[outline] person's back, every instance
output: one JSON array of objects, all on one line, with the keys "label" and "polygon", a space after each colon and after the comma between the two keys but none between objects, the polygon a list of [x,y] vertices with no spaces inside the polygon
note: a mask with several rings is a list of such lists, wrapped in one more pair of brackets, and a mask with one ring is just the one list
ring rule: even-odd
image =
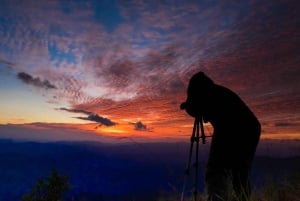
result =
[{"label": "person's back", "polygon": [[[184,103],[184,107],[189,114],[194,117],[201,115],[205,120],[211,123],[214,128],[214,132],[207,167],[206,177],[207,189],[210,201],[221,200],[220,196],[224,199],[226,199],[227,188],[225,182],[227,182],[229,172],[233,180],[233,184],[236,191],[244,191],[243,195],[237,195],[241,201],[246,200],[250,195],[250,171],[252,162],[259,139],[260,135],[260,123],[250,109],[241,99],[237,94],[226,88],[216,84],[201,71],[192,77],[189,83],[186,102]],[[238,194],[242,192],[235,192]]]},{"label": "person's back", "polygon": [[[232,134],[254,128],[256,129],[260,127],[260,124],[256,117],[246,104],[244,103],[238,95],[229,89],[219,85],[215,85],[209,89],[211,90],[202,95],[204,95],[203,99],[205,99],[203,108],[203,112],[202,114],[206,120],[210,122],[214,126],[215,132],[218,131],[226,132],[227,134],[226,136],[230,138]],[[240,137],[246,137],[245,135]],[[233,137],[239,137],[238,135]]]}]

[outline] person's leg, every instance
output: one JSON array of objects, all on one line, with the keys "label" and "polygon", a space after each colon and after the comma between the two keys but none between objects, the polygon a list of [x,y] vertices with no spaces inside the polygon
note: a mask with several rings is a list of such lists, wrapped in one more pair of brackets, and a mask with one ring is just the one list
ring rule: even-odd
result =
[{"label": "person's leg", "polygon": [[[251,172],[252,164],[259,138],[259,131],[261,130],[258,130],[254,132],[251,132],[251,134],[245,134],[245,136],[249,136],[252,138],[246,138],[241,139],[240,143],[237,149],[239,154],[235,156],[234,160],[232,162],[233,167],[232,172],[232,179],[233,189],[236,195],[238,201],[248,201],[250,200],[251,192],[251,185],[250,181],[251,177]],[[256,132],[257,134],[254,133]]]},{"label": "person's leg", "polygon": [[248,167],[235,167],[232,171],[232,182],[234,193],[235,191],[236,199],[238,201],[249,201],[250,199],[251,192],[250,177],[250,168]]},{"label": "person's leg", "polygon": [[205,177],[206,185],[206,190],[208,197],[208,201],[227,201],[228,199],[228,173],[226,169],[219,166],[209,165],[208,164]]},{"label": "person's leg", "polygon": [[224,133],[217,132],[215,128],[212,140],[207,164],[206,169],[205,181],[206,185],[206,192],[208,196],[208,201],[228,201],[229,179],[229,171],[228,167],[231,167],[229,162],[231,158],[230,151],[227,147],[231,147],[230,141],[226,138]]}]

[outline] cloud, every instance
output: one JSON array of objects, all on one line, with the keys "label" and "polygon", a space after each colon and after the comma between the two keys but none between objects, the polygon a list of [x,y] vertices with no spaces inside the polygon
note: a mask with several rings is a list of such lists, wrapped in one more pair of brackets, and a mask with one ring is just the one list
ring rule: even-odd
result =
[{"label": "cloud", "polygon": [[51,84],[49,80],[46,80],[46,79],[42,81],[39,77],[34,77],[29,74],[28,74],[24,72],[19,72],[17,75],[17,77],[25,83],[36,87],[47,89],[57,89],[57,87],[55,85]]},{"label": "cloud", "polygon": [[15,66],[15,64],[11,62],[4,59],[1,59],[0,57],[0,63],[1,63],[10,68],[11,68]]},{"label": "cloud", "polygon": [[99,115],[92,112],[86,111],[87,110],[76,109],[60,108],[58,109],[61,110],[74,113],[80,113],[88,115],[87,117],[75,117],[75,118],[83,120],[91,121],[99,123],[102,125],[108,126],[112,126],[116,125],[116,123],[107,118],[100,116]]},{"label": "cloud", "polygon": [[[179,123],[186,118],[178,108],[179,103],[184,100],[187,81],[196,71],[203,70],[218,83],[227,86],[242,95],[262,119],[271,125],[275,125],[272,115],[276,115],[276,120],[291,116],[291,114],[299,115],[297,108],[299,101],[299,36],[299,15],[298,8],[300,4],[294,0],[288,1],[281,0],[269,3],[262,1],[240,2],[229,0],[225,2],[191,1],[183,3],[176,1],[170,3],[166,1],[158,3],[137,1],[120,1],[116,2],[121,20],[113,24],[108,34],[106,23],[94,19],[95,13],[102,11],[88,3],[78,3],[66,4],[68,12],[58,1],[47,2],[29,0],[16,5],[6,0],[0,9],[0,13],[9,20],[1,25],[0,34],[4,48],[0,49],[0,64],[7,66],[14,65],[16,72],[28,72],[27,69],[33,69],[38,77],[34,77],[26,73],[19,73],[18,78],[24,82],[37,87],[59,89],[53,91],[53,100],[71,104],[68,107],[81,109],[60,109],[65,111],[84,114],[80,119],[111,124],[102,117],[91,114],[111,115],[131,119],[141,118],[145,121],[169,122],[173,121]],[[136,122],[134,129],[144,129],[145,124]],[[267,93],[278,91],[279,100]],[[15,19],[15,13],[19,13],[22,19]],[[82,107],[90,111],[81,110]],[[280,130],[285,126],[281,124]],[[48,78],[44,82],[42,78]]]},{"label": "cloud", "polygon": [[[112,142],[113,138],[108,136],[105,136],[99,133],[95,134],[93,130],[88,130],[82,129],[81,125],[77,124],[71,124],[39,123],[33,123],[29,124],[14,124],[0,125],[0,135],[1,139],[9,139],[30,141],[47,142],[51,141],[55,142],[60,141],[95,141],[108,142]],[[26,133],[26,135],[23,134]]]},{"label": "cloud", "polygon": [[134,123],[130,123],[130,124],[134,125],[134,129],[138,131],[148,131],[149,130],[145,124],[144,124],[140,121]]},{"label": "cloud", "polygon": [[297,126],[299,125],[295,123],[285,122],[278,122],[273,125],[276,127],[292,127]]},{"label": "cloud", "polygon": [[102,117],[97,114],[92,114],[94,113],[90,114],[89,113],[88,117],[75,117],[78,119],[91,121],[99,123],[102,125],[108,126],[112,126],[116,125],[116,123],[111,121],[110,119]]},{"label": "cloud", "polygon": [[121,59],[115,58],[118,57],[117,53],[107,53],[107,55],[104,55],[103,58],[99,59],[99,61],[97,61],[96,76],[101,78],[105,80],[106,81],[100,84],[105,86],[107,86],[116,90],[120,90],[125,91],[126,87],[130,87],[133,83],[132,81],[136,79],[134,76],[136,73],[136,64],[133,63],[129,60],[124,59],[120,58]]},{"label": "cloud", "polygon": [[57,110],[61,110],[74,113],[81,113],[89,115],[93,113],[84,110],[78,109],[72,109],[64,108],[60,108]]},{"label": "cloud", "polygon": [[135,130],[147,130],[147,126],[140,121],[138,122],[136,122],[135,125]]}]

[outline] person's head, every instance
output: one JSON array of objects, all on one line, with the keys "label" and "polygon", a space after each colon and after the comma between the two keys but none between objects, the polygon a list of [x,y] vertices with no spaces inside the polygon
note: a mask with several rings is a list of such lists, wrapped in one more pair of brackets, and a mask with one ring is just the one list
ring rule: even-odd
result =
[{"label": "person's head", "polygon": [[200,71],[192,76],[189,82],[188,89],[187,88],[187,93],[188,97],[191,96],[196,96],[198,97],[200,92],[201,93],[210,90],[210,89],[214,84],[214,83],[205,73]]},{"label": "person's head", "polygon": [[207,76],[202,72],[198,72],[192,76],[189,82],[188,88],[187,91],[187,97],[186,102],[182,103],[180,107],[181,109],[185,109],[189,115],[195,117],[199,115],[201,115],[202,111],[201,110],[201,103],[203,103],[204,102],[200,100],[207,97],[207,95],[213,86],[214,86],[214,82]]}]

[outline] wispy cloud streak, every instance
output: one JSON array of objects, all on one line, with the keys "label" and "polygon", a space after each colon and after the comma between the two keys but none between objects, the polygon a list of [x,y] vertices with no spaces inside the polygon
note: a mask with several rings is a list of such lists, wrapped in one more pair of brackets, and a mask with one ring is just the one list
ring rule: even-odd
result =
[{"label": "wispy cloud streak", "polygon": [[116,123],[111,121],[110,119],[102,117],[96,114],[89,114],[88,117],[75,117],[78,119],[90,121],[96,122],[101,124],[100,125],[108,126],[112,126],[116,125]]},{"label": "wispy cloud streak", "polygon": [[300,21],[299,13],[300,3],[295,0],[280,0],[275,2],[230,0],[226,1],[166,1],[162,2],[142,1],[119,1],[112,3],[109,17],[101,15],[101,9],[105,9],[100,1],[91,1],[67,3],[54,0],[50,2],[29,0],[18,4],[5,0],[0,9],[0,17],[6,20],[0,22],[0,43],[1,64],[14,67],[18,77],[23,83],[48,90],[49,100],[59,108],[61,102],[73,109],[60,108],[64,111],[83,114],[88,116],[77,118],[100,123],[107,126],[114,125],[114,121],[98,115],[108,116],[118,122],[122,119],[130,119],[134,124],[136,130],[147,130],[149,126],[166,127],[185,124],[190,120],[178,108],[179,103],[184,100],[187,83],[192,74],[200,70],[204,71],[218,83],[233,89],[248,103],[262,121],[275,127],[274,119],[285,119],[293,113],[297,116],[300,112],[298,108],[300,89],[299,75],[300,29],[298,25]]},{"label": "wispy cloud streak", "polygon": [[29,74],[28,74],[24,72],[21,72],[17,74],[17,77],[22,81],[27,84],[46,89],[57,89],[57,87],[49,82],[47,79],[43,80],[42,80],[38,77],[34,77]]},{"label": "wispy cloud streak", "polygon": [[73,113],[79,113],[89,115],[86,117],[75,117],[75,118],[83,120],[95,122],[100,123],[100,125],[108,126],[112,126],[116,125],[116,123],[107,118],[100,116],[99,115],[92,112],[87,111],[79,109],[75,109],[59,108],[59,110],[65,111]]},{"label": "wispy cloud streak", "polygon": [[15,64],[11,62],[4,59],[1,59],[0,57],[0,63],[3,64],[8,67],[11,68],[15,66]]}]

